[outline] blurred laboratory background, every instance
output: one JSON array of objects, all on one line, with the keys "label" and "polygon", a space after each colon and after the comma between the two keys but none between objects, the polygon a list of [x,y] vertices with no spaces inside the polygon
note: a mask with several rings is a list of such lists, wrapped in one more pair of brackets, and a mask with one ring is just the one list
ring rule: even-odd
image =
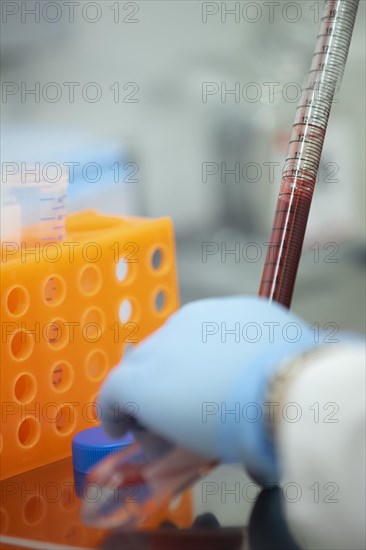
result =
[{"label": "blurred laboratory background", "polygon": [[[323,2],[214,2],[176,1],[28,2],[2,2],[1,65],[2,93],[2,163],[23,162],[60,162],[73,169],[69,188],[68,211],[89,208],[111,213],[172,217],[176,233],[179,279],[182,302],[209,296],[257,292],[292,123],[301,85],[309,69]],[[349,58],[341,90],[336,93],[292,308],[300,315],[322,327],[329,323],[361,332],[365,331],[365,196],[365,1],[361,1]]]}]

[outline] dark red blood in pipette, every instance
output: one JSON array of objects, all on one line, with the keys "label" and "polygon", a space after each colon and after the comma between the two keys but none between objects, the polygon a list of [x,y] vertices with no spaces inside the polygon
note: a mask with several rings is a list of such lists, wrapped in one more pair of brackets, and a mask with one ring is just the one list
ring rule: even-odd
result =
[{"label": "dark red blood in pipette", "polygon": [[[271,235],[261,282],[259,294],[280,303],[286,307],[290,307],[300,258],[301,254],[308,217],[310,209],[313,191],[315,182],[301,181],[292,179],[292,182],[282,183],[282,190],[278,199]],[[291,190],[291,185],[296,185],[295,191]]]}]

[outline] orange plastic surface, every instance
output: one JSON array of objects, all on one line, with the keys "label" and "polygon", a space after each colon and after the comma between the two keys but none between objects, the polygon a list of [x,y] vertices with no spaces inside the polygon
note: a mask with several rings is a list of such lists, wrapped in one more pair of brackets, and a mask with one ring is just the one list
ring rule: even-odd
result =
[{"label": "orange plastic surface", "polygon": [[[75,493],[72,464],[71,459],[66,459],[46,466],[37,470],[27,472],[2,481],[0,485],[1,494],[0,513],[0,534],[8,536],[41,541],[63,545],[90,547],[99,547],[102,540],[107,536],[108,532],[98,529],[89,528],[81,522],[80,517],[81,501]],[[156,514],[143,524],[139,529],[156,529],[163,521],[170,521],[180,528],[187,528],[191,526],[193,520],[192,513],[192,492],[188,490],[180,496],[171,508],[167,507]],[[86,498],[95,499],[98,495],[97,491],[90,491],[90,495],[86,494]]]},{"label": "orange plastic surface", "polygon": [[178,306],[178,298],[173,228],[170,219],[146,219],[105,217],[92,212],[85,212],[67,217],[67,240],[57,243],[18,245],[2,242],[1,273],[1,419],[0,454],[1,479],[71,456],[71,439],[78,431],[95,426],[98,422],[95,402],[101,383],[110,369],[119,363],[128,345],[135,345],[160,326]]}]

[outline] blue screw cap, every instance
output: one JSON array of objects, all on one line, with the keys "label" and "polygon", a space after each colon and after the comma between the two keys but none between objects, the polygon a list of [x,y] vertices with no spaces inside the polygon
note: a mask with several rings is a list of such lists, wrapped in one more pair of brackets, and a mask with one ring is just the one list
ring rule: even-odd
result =
[{"label": "blue screw cap", "polygon": [[72,443],[73,465],[75,471],[86,474],[94,465],[107,456],[111,454],[116,453],[132,444],[134,441],[132,434],[128,433],[122,438],[116,439],[109,437],[105,432],[102,427],[95,427],[80,432],[74,436]]}]

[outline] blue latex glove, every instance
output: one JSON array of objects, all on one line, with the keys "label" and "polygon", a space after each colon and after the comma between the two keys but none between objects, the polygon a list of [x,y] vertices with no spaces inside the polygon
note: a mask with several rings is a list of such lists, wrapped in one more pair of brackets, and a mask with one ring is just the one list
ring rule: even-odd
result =
[{"label": "blue latex glove", "polygon": [[99,403],[103,425],[110,435],[119,436],[132,427],[126,412],[133,414],[140,425],[172,442],[212,458],[228,461],[242,462],[251,474],[261,482],[276,482],[280,476],[275,450],[267,435],[265,418],[268,383],[285,361],[315,346],[314,332],[290,312],[281,306],[258,297],[230,297],[195,302],[185,306],[169,318],[163,327],[137,346],[107,378],[103,386]]}]

